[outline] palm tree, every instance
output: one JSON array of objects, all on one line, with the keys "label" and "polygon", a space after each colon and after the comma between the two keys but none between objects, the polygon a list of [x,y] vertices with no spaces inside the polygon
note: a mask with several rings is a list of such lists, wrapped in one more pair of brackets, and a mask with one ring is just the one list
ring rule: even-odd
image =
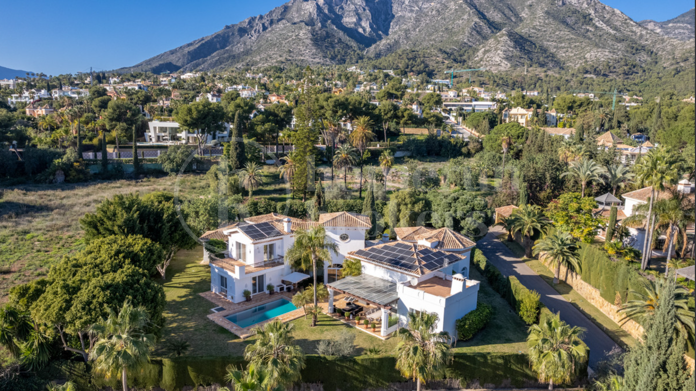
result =
[{"label": "palm tree", "polygon": [[560,177],[569,176],[577,178],[581,184],[581,196],[585,197],[585,189],[588,182],[598,182],[603,183],[604,181],[601,176],[602,168],[597,163],[590,159],[584,158],[579,161],[572,162],[568,171],[562,174]]},{"label": "palm tree", "polygon": [[360,171],[359,194],[360,199],[362,194],[363,163],[365,159],[365,152],[369,143],[375,136],[371,129],[371,120],[366,116],[360,116],[355,122],[354,128],[349,137],[350,142],[357,148],[360,154]]},{"label": "palm tree", "polygon": [[[340,136],[342,128],[337,120],[330,120],[326,119],[322,121],[322,134],[327,143],[331,145],[331,154],[334,155],[336,148],[336,142]],[[331,168],[332,172],[331,171],[332,183],[334,176],[333,168],[334,170],[333,164]]]},{"label": "palm tree", "polygon": [[61,385],[59,385],[54,382],[53,382],[46,386],[48,391],[77,391],[77,387],[74,382],[68,381],[67,382]]},{"label": "palm tree", "polygon": [[547,317],[543,322],[530,326],[527,342],[529,350],[529,358],[533,368],[537,374],[540,382],[549,382],[549,390],[554,390],[552,385],[571,381],[575,374],[577,365],[588,358],[588,349],[581,339],[584,330],[576,326],[572,327],[560,320],[559,315]]},{"label": "palm tree", "polygon": [[284,160],[284,164],[279,169],[280,173],[280,177],[285,179],[286,182],[290,183],[294,174],[296,170],[296,165],[294,159],[294,152],[290,152],[279,160]]},{"label": "palm tree", "polygon": [[94,360],[94,368],[101,372],[109,374],[121,373],[123,391],[127,391],[127,371],[136,369],[149,361],[150,350],[154,345],[155,339],[153,335],[144,333],[143,328],[149,323],[149,316],[145,308],[141,307],[134,308],[130,303],[126,301],[117,315],[113,310],[109,308],[109,317],[105,320],[101,320],[90,328],[90,333],[98,338],[90,352],[90,356]]},{"label": "palm tree", "polygon": [[424,312],[408,312],[409,321],[407,328],[403,328],[398,331],[399,342],[396,348],[396,368],[405,377],[415,380],[418,391],[421,389],[421,384],[443,372],[450,356],[449,344],[450,336],[445,332],[434,332],[438,319],[437,314]]},{"label": "palm tree", "polygon": [[263,371],[265,375],[262,381],[262,385],[265,390],[270,390],[279,387],[287,388],[293,383],[299,380],[301,376],[300,372],[305,366],[305,357],[300,347],[295,343],[291,333],[294,326],[292,323],[282,323],[277,319],[263,326],[256,329],[257,342],[246,346],[245,351],[245,359],[257,370]]},{"label": "palm tree", "polygon": [[602,169],[601,174],[606,177],[606,183],[610,185],[612,189],[612,195],[615,195],[617,187],[623,187],[627,181],[633,180],[634,175],[627,166],[620,164],[612,164],[607,166]]},{"label": "palm tree", "polygon": [[[658,277],[654,283],[646,279],[640,279],[643,288],[639,291],[631,290],[630,294],[637,298],[628,301],[619,309],[619,313],[624,313],[624,318],[618,323],[622,325],[631,319],[645,326],[649,320],[655,313],[659,304],[660,296],[666,288],[667,283],[666,278],[662,278]],[[676,285],[674,292],[675,296],[674,300],[676,312],[675,332],[675,336],[679,335],[688,341],[694,340],[693,339],[695,329],[694,324],[694,310],[690,309],[688,304],[689,292],[684,286]]]},{"label": "palm tree", "polygon": [[248,162],[245,166],[244,170],[241,173],[242,180],[242,184],[249,192],[249,198],[251,198],[253,193],[254,189],[258,188],[261,181],[261,168],[257,163],[253,162]]},{"label": "palm tree", "polygon": [[634,165],[634,169],[638,182],[640,186],[651,186],[651,193],[646,224],[646,233],[643,245],[643,257],[641,261],[641,269],[645,270],[649,264],[651,250],[650,245],[652,238],[651,226],[653,217],[653,207],[656,191],[663,191],[666,186],[673,185],[678,179],[678,171],[681,161],[677,154],[673,154],[665,148],[659,148],[651,149],[639,162]]},{"label": "palm tree", "polygon": [[668,266],[672,256],[675,237],[679,232],[686,233],[686,226],[690,223],[694,222],[694,202],[687,195],[675,190],[670,190],[671,198],[663,199],[658,200],[655,205],[656,226],[665,230],[667,238],[666,249]]},{"label": "palm tree", "polygon": [[393,166],[394,162],[394,157],[390,150],[384,150],[379,158],[379,163],[383,173],[384,179],[385,189],[385,193],[387,190],[387,178],[390,171]]},{"label": "palm tree", "polygon": [[594,383],[595,388],[599,391],[622,391],[624,384],[624,378],[614,373],[610,375],[602,381],[598,381]]},{"label": "palm tree", "polygon": [[506,241],[511,242],[514,240],[512,233],[514,229],[515,217],[513,215],[501,218],[499,222],[495,223],[494,225],[503,227],[507,232],[508,234]]},{"label": "palm tree", "polygon": [[[503,152],[502,169],[502,176],[500,177],[504,178],[504,175],[505,161],[508,150],[511,144],[511,137],[507,136],[503,136],[501,139],[502,148]],[[482,122],[486,122],[486,126],[487,125],[487,121]]]},{"label": "palm tree", "polygon": [[513,216],[513,220],[512,224],[513,232],[519,232],[524,238],[523,242],[525,249],[525,256],[529,258],[533,257],[532,250],[532,237],[540,233],[545,232],[550,223],[547,217],[545,216],[540,207],[533,205],[524,205],[521,207],[514,210],[511,216]]},{"label": "palm tree", "polygon": [[344,184],[347,189],[347,168],[355,164],[358,160],[356,153],[356,149],[349,145],[343,145],[338,148],[335,154],[333,159],[333,163],[338,169],[343,168],[344,170]]},{"label": "palm tree", "polygon": [[[237,370],[232,367],[228,367],[225,379],[227,381],[234,384],[234,391],[267,391],[263,384],[267,377],[265,371],[257,369],[254,365],[249,365],[248,370],[245,371],[241,369]],[[220,391],[230,391],[225,387],[217,389]]]},{"label": "palm tree", "polygon": [[[330,262],[332,258],[331,253],[337,254],[338,249],[338,245],[326,236],[324,226],[318,225],[308,230],[298,230],[295,234],[295,241],[291,248],[286,252],[286,260],[294,269],[308,270],[311,265],[313,272],[313,301],[315,308],[318,304],[317,295],[317,262]],[[316,316],[313,316],[312,326],[316,325]]]},{"label": "palm tree", "polygon": [[533,249],[535,255],[540,255],[540,259],[549,261],[550,265],[555,268],[553,284],[558,284],[561,265],[568,270],[575,272],[580,272],[580,264],[577,253],[578,248],[574,241],[572,236],[568,233],[557,230],[553,233],[540,240],[537,241]]}]

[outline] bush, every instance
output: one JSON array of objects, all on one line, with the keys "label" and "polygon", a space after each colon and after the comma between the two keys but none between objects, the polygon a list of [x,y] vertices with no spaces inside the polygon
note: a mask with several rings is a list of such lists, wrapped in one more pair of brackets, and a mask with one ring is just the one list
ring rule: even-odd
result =
[{"label": "bush", "polygon": [[475,334],[484,328],[488,323],[492,317],[493,313],[493,309],[490,305],[479,302],[477,304],[477,308],[456,321],[456,327],[458,339],[465,341],[472,338]]},{"label": "bush", "polygon": [[308,213],[307,209],[306,204],[299,200],[288,200],[284,203],[280,202],[276,204],[276,212],[280,214],[286,215],[292,217],[301,218],[305,218]]},{"label": "bush", "polygon": [[522,300],[520,306],[519,315],[529,326],[537,322],[539,312],[540,296],[538,292],[531,290],[533,291],[528,291],[523,295]]},{"label": "bush", "polygon": [[272,213],[277,211],[277,204],[274,202],[266,198],[258,199],[254,198],[249,200],[245,206],[247,215],[250,217]]},{"label": "bush", "polygon": [[324,356],[328,356],[345,357],[353,355],[355,348],[355,335],[347,330],[344,330],[337,335],[335,335],[328,339],[321,340],[317,346],[317,354]]},{"label": "bush", "polygon": [[[162,170],[172,175],[177,174],[195,151],[194,147],[183,145],[175,145],[169,147],[165,153],[161,154],[158,158],[158,162],[162,164]],[[184,171],[189,172],[193,169],[197,162],[197,158],[192,158],[192,160],[185,166]]]}]

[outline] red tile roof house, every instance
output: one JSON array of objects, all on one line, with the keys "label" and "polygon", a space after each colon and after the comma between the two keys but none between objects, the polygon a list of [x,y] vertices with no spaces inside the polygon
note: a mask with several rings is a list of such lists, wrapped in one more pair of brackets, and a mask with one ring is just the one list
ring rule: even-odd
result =
[{"label": "red tile roof house", "polygon": [[[446,331],[456,338],[455,321],[476,308],[479,282],[468,279],[470,263],[470,251],[476,244],[462,235],[445,228],[437,230],[417,227],[418,235],[367,247],[364,234],[371,226],[369,217],[354,212],[322,213],[317,221],[302,220],[274,213],[247,218],[242,222],[207,232],[201,236],[201,240],[219,239],[228,242],[223,258],[216,258],[204,252],[211,268],[211,291],[232,303],[242,303],[245,299],[243,292],[249,289],[256,302],[256,296],[268,294],[267,285],[274,285],[277,291],[282,291],[289,285],[310,277],[302,271],[294,271],[283,259],[294,243],[296,231],[320,225],[325,227],[327,238],[338,245],[338,254],[332,254],[332,261],[324,264],[323,275],[329,294],[328,312],[335,312],[334,297],[339,294],[355,303],[361,303],[356,308],[372,308],[370,315],[381,320],[379,336],[386,337],[407,323],[409,311],[436,312],[439,317],[437,331]],[[281,299],[252,308],[218,317],[217,322],[227,322],[234,326],[239,321],[241,329],[277,316],[278,308],[288,305]],[[361,260],[362,275],[335,279],[341,273],[329,274],[329,270],[340,270],[346,258]]]}]

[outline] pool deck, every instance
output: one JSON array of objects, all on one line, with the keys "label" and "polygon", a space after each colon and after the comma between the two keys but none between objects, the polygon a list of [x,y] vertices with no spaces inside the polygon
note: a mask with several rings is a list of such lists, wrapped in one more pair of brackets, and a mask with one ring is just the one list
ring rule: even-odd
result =
[{"label": "pool deck", "polygon": [[272,295],[266,294],[260,294],[253,296],[251,300],[240,303],[233,303],[209,291],[199,294],[214,304],[214,306],[219,306],[226,309],[217,313],[208,314],[208,318],[217,324],[243,339],[245,339],[255,334],[255,329],[269,322],[277,319],[284,323],[304,316],[304,310],[300,308],[271,319],[261,322],[245,328],[240,327],[225,318],[225,317],[238,312],[284,298],[291,302],[293,293],[287,292],[277,292]]}]

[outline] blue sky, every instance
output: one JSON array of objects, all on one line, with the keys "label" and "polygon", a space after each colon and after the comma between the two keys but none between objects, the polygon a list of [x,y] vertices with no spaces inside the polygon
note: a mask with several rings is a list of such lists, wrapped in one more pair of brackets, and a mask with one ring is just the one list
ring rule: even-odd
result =
[{"label": "blue sky", "polygon": [[[21,1],[7,1],[2,7],[3,18],[0,24],[0,66],[50,74],[87,72],[91,66],[98,70],[111,69],[132,65],[158,54],[220,30],[226,25],[236,23],[249,17],[265,13],[287,0],[201,0],[193,1],[171,0],[122,0],[117,2],[103,1],[70,0],[65,2],[52,0],[35,0],[28,3]],[[603,0],[605,4],[617,8],[635,20],[651,19],[661,21],[673,18],[693,7],[693,0],[668,0],[657,3],[647,0]]]}]

